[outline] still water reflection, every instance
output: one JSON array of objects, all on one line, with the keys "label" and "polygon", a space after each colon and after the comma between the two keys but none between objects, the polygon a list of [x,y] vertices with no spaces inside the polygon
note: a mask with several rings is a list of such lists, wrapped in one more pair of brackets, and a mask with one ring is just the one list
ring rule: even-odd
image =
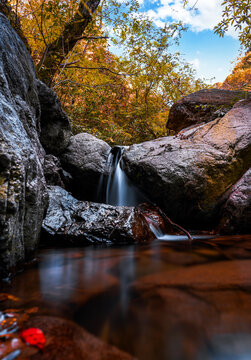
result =
[{"label": "still water reflection", "polygon": [[94,334],[143,360],[201,360],[242,360],[251,359],[251,240],[249,236],[230,237],[212,239],[198,239],[192,242],[156,241],[150,244],[117,247],[96,247],[57,249],[44,249],[39,251],[38,256],[39,260],[13,279],[11,283],[2,285],[3,290],[21,298],[23,307],[39,306],[39,314],[54,315],[72,319]]}]

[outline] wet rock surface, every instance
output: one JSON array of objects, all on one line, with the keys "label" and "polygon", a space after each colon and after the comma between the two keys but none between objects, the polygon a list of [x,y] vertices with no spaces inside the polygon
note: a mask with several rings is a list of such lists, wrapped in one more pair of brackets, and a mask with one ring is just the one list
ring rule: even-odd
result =
[{"label": "wet rock surface", "polygon": [[23,43],[11,27],[6,17],[0,14],[0,119],[0,275],[6,275],[8,271],[29,256],[37,246],[45,207],[47,202],[47,194],[45,181],[42,168],[44,152],[38,137],[39,128],[40,106],[37,92],[34,66],[32,60]]},{"label": "wet rock surface", "polygon": [[37,87],[38,91],[38,95],[41,108],[41,112],[40,125],[41,129],[40,138],[42,144],[47,153],[52,154],[58,154],[65,150],[69,142],[72,135],[71,126],[68,118],[66,114],[63,110],[60,102],[55,92],[42,82],[38,80],[36,80]]},{"label": "wet rock surface", "polygon": [[126,172],[148,195],[150,199],[160,205],[175,222],[186,225],[192,228],[202,228],[208,226],[215,226],[218,214],[218,206],[223,195],[231,186],[235,184],[250,166],[251,160],[251,137],[250,133],[251,115],[251,100],[244,100],[237,103],[224,117],[182,132],[182,134],[158,139],[140,144],[134,145],[124,152],[123,158]]},{"label": "wet rock surface", "polygon": [[223,207],[221,215],[221,220],[217,230],[220,233],[226,234],[237,233],[242,233],[247,234],[251,233],[251,169],[249,169],[243,176],[227,193],[223,198],[227,199]]},{"label": "wet rock surface", "polygon": [[49,206],[42,227],[43,231],[42,242],[50,243],[52,244],[56,242],[58,246],[65,244],[79,244],[77,245],[92,243],[123,243],[142,242],[155,238],[150,230],[146,221],[136,209],[132,207],[113,206],[109,205],[80,201],[71,196],[67,191],[57,186],[48,188],[49,194]]},{"label": "wet rock surface", "polygon": [[187,96],[178,101],[171,107],[167,124],[167,128],[176,132],[188,127],[201,123],[206,123],[220,117],[222,117],[232,108],[234,104],[240,100],[251,96],[246,92],[215,89],[203,89]]},{"label": "wet rock surface", "polygon": [[67,148],[60,156],[61,161],[64,169],[70,173],[74,179],[70,191],[77,197],[84,200],[94,200],[97,193],[100,177],[106,171],[106,163],[108,155],[111,149],[107,143],[87,133],[81,133],[71,137],[70,142]]}]

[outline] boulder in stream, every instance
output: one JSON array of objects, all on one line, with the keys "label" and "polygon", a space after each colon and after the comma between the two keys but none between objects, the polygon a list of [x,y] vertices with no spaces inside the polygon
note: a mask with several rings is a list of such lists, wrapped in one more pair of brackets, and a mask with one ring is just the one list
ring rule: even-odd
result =
[{"label": "boulder in stream", "polygon": [[9,271],[17,265],[27,259],[36,247],[38,243],[44,211],[47,203],[47,190],[42,168],[44,155],[44,151],[40,143],[38,135],[39,131],[40,107],[36,84],[35,72],[33,62],[24,44],[12,28],[4,15],[0,14],[0,135],[0,276],[8,275]]},{"label": "boulder in stream", "polygon": [[218,206],[224,193],[239,180],[244,173],[248,170],[251,164],[251,135],[250,131],[251,121],[251,100],[241,100],[224,117],[196,127],[183,131],[181,135],[166,137],[134,145],[124,151],[123,157],[126,172],[147,194],[151,200],[155,202],[164,209],[169,217],[176,222],[189,228],[214,227],[219,220]]},{"label": "boulder in stream", "polygon": [[251,95],[243,91],[234,91],[218,89],[202,89],[185,97],[173,104],[170,110],[167,124],[167,128],[176,132],[177,132],[183,129],[203,122],[206,123],[220,117],[223,117],[233,106],[237,102],[242,99],[251,98]]},{"label": "boulder in stream", "polygon": [[42,229],[43,231],[42,242],[51,244],[53,243],[58,245],[73,244],[79,245],[97,243],[128,243],[148,241],[155,238],[149,227],[147,222],[141,212],[134,207],[114,206],[83,201],[79,201],[72,196],[65,190],[58,186],[48,186],[49,196],[49,205],[46,216],[43,222]]}]

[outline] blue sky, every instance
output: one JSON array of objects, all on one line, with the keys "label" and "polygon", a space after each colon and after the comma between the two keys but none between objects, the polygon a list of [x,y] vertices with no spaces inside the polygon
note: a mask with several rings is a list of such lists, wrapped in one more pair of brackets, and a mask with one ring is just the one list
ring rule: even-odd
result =
[{"label": "blue sky", "polygon": [[[221,19],[222,8],[221,4],[223,0],[190,0],[188,6],[184,8],[182,0],[138,0],[141,6],[140,11],[147,14],[155,23],[158,26],[163,26],[166,22],[170,23],[174,21],[180,21],[189,26],[189,30],[183,33],[179,48],[175,48],[182,54],[184,59],[192,64],[196,70],[199,77],[206,79],[214,78],[210,83],[221,82],[231,73],[236,59],[240,54],[240,47],[237,34],[232,27],[222,39],[214,33],[213,28]],[[189,12],[189,8],[194,6],[194,10]]]}]

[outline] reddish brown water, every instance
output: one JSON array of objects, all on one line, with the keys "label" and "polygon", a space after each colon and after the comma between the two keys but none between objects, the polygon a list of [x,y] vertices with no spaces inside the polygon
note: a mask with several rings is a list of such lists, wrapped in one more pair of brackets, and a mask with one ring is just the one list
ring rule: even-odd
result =
[{"label": "reddish brown water", "polygon": [[115,247],[96,247],[57,249],[44,249],[39,251],[38,256],[39,261],[34,263],[8,283],[1,285],[1,291],[10,293],[20,298],[19,306],[26,308],[35,306],[39,306],[39,314],[55,315],[73,320],[92,333],[143,360],[251,360],[251,236],[236,236],[190,242],[166,242],[156,241],[150,244]]}]

